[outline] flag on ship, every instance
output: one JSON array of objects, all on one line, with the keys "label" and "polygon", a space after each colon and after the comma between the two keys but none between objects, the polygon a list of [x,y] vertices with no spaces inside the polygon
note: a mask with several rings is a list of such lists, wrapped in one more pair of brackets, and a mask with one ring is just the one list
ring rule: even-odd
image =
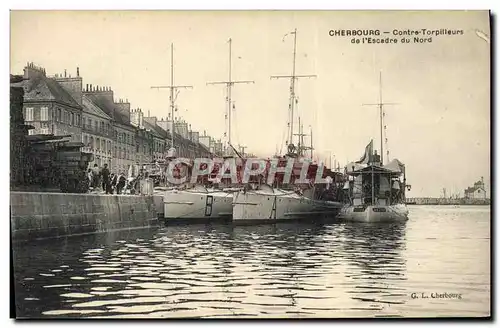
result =
[{"label": "flag on ship", "polygon": [[372,138],[370,142],[365,148],[365,152],[363,156],[363,157],[360,158],[360,160],[355,162],[355,163],[360,164],[368,164],[373,153],[373,140]]}]

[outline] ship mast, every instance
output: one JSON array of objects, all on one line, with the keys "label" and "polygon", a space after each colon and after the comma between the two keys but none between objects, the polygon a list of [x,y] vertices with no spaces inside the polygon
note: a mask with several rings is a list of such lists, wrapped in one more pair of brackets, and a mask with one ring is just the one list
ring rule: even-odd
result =
[{"label": "ship mast", "polygon": [[293,128],[294,118],[294,107],[297,101],[295,90],[295,85],[299,78],[312,78],[317,76],[315,75],[296,75],[296,57],[297,29],[293,30],[295,31],[289,33],[294,35],[293,52],[293,58],[292,75],[283,75],[271,76],[271,79],[290,78],[290,90],[289,113],[288,129],[289,128],[286,144],[289,145],[293,145],[294,127]]},{"label": "ship mast", "polygon": [[226,86],[226,100],[227,104],[226,113],[227,127],[226,125],[227,133],[227,147],[232,148],[231,139],[231,116],[232,108],[234,105],[232,101],[232,87],[236,84],[244,84],[254,83],[256,82],[247,80],[233,81],[232,78],[232,40],[230,37],[228,41],[229,45],[229,58],[228,79],[225,81],[207,82],[207,85],[215,85],[222,84]]},{"label": "ship mast", "polygon": [[[304,127],[300,120],[300,116],[299,115],[298,121],[299,129],[299,133],[295,134],[294,135],[299,137],[298,141],[297,154],[300,156],[304,156],[305,152],[305,151],[310,150],[310,158],[312,161],[313,155],[313,144],[312,135],[313,137],[312,130],[312,126],[310,129],[310,134],[305,134],[304,131]],[[310,146],[306,146],[303,138],[307,136],[311,137],[310,138]]]},{"label": "ship mast", "polygon": [[151,89],[165,89],[163,88],[169,89],[170,93],[169,99],[170,101],[170,105],[172,124],[172,129],[171,133],[172,143],[171,148],[174,148],[175,126],[175,121],[174,117],[175,113],[175,101],[177,98],[178,93],[177,89],[192,89],[194,86],[180,85],[174,85],[174,62],[173,58],[174,54],[173,42],[171,45],[171,77],[169,86],[152,86]]},{"label": "ship mast", "polygon": [[[384,159],[383,161],[384,156],[383,149],[384,149],[383,144],[384,141],[383,136],[383,131],[385,127],[384,124],[384,118],[385,114],[384,110],[384,106],[389,105],[394,105],[398,104],[396,103],[383,102],[382,93],[382,72],[380,72],[379,75],[379,101],[378,103],[368,104],[362,104],[365,106],[377,106],[379,109],[380,134],[380,159],[381,163],[379,164],[383,165],[384,163]],[[387,153],[388,155],[388,150]]]}]

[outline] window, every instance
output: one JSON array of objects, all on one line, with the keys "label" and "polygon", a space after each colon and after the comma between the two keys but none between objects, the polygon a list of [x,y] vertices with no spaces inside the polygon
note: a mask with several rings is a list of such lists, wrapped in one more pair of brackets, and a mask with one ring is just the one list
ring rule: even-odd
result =
[{"label": "window", "polygon": [[98,131],[98,121],[96,121],[98,120],[94,121],[94,130],[97,131]]},{"label": "window", "polygon": [[48,107],[42,107],[40,113],[40,121],[49,121],[49,114]]},{"label": "window", "polygon": [[96,147],[98,151],[101,149],[100,145],[101,147],[100,138],[96,138]]},{"label": "window", "polygon": [[101,141],[101,148],[103,152],[106,152],[106,142],[103,138]]},{"label": "window", "polygon": [[32,121],[34,120],[33,109],[32,107],[28,107],[30,108],[26,108],[25,115],[25,121]]},{"label": "window", "polygon": [[73,113],[71,113],[71,125],[74,126],[75,124],[75,114]]},{"label": "window", "polygon": [[90,146],[89,144],[90,149],[92,149],[93,151],[94,147],[94,139],[91,135],[90,138]]},{"label": "window", "polygon": [[76,125],[79,126],[80,126],[80,121],[81,123],[80,118],[80,114],[77,114],[76,117]]},{"label": "window", "polygon": [[83,139],[83,142],[86,147],[88,146],[88,137],[86,134]]}]

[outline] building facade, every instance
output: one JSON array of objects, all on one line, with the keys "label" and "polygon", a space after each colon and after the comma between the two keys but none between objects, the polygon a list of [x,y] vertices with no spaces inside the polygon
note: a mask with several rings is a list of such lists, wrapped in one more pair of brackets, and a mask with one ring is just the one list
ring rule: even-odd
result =
[{"label": "building facade", "polygon": [[136,163],[136,128],[130,122],[130,103],[127,101],[114,102],[114,91],[109,87],[87,85],[84,94],[94,104],[107,115],[111,118],[111,132],[114,143],[112,147],[112,151],[111,172],[119,174],[120,173],[127,174],[130,166]]},{"label": "building facade", "polygon": [[213,157],[215,152],[219,157],[222,153],[222,143],[205,134],[201,136],[198,132],[192,131],[191,127],[185,120],[178,118],[174,121],[169,117],[159,120],[153,116],[145,117],[141,109],[132,110],[129,101],[120,99],[115,100],[114,92],[110,87],[96,86],[89,84],[84,85],[78,66],[74,77],[66,72],[52,76],[47,76],[44,68],[27,63],[20,84],[24,91],[22,112],[25,124],[31,126],[28,134],[43,134],[69,137],[71,141],[83,143],[82,151],[92,153],[94,161],[89,166],[96,164],[100,167],[107,163],[112,173],[127,173],[132,165],[165,160],[171,148],[176,148],[176,157]]},{"label": "building facade", "polygon": [[166,157],[169,147],[171,144],[171,135],[165,130],[158,125],[158,121],[156,117],[145,117],[144,120],[145,127],[153,132],[153,138],[152,157],[153,161],[165,161]]},{"label": "building facade", "polygon": [[82,107],[77,95],[71,95],[68,91],[73,87],[80,90],[81,95],[81,79],[77,68],[77,78],[64,77],[47,77],[44,68],[38,67],[32,63],[28,63],[24,70],[24,94],[23,113],[26,123],[34,127],[28,132],[31,134],[53,134],[59,136],[67,135],[71,136],[71,141],[77,142],[81,141],[81,129]]},{"label": "building facade", "polygon": [[466,199],[474,199],[483,200],[487,199],[487,194],[483,177],[480,178],[482,179],[474,183],[474,186],[470,187],[469,187],[464,191],[464,195]]},{"label": "building facade", "polygon": [[100,167],[107,163],[110,168],[112,167],[113,151],[115,144],[113,125],[112,118],[103,111],[91,101],[87,95],[83,95],[83,109],[82,132],[82,143],[84,144],[83,151],[94,154],[94,161],[90,163],[90,167],[96,164]]}]

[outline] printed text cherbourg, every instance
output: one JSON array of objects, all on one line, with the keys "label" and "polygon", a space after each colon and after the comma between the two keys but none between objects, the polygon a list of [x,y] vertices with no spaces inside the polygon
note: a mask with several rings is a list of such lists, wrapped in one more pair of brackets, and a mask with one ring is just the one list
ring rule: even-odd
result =
[{"label": "printed text cherbourg", "polygon": [[448,29],[444,28],[438,29],[420,28],[422,29],[395,29],[388,31],[382,31],[378,29],[332,29],[328,31],[329,35],[333,37],[336,36],[354,37],[359,36],[375,36],[386,35],[388,34],[394,36],[434,36],[457,35],[463,35],[464,31],[460,29]]}]

